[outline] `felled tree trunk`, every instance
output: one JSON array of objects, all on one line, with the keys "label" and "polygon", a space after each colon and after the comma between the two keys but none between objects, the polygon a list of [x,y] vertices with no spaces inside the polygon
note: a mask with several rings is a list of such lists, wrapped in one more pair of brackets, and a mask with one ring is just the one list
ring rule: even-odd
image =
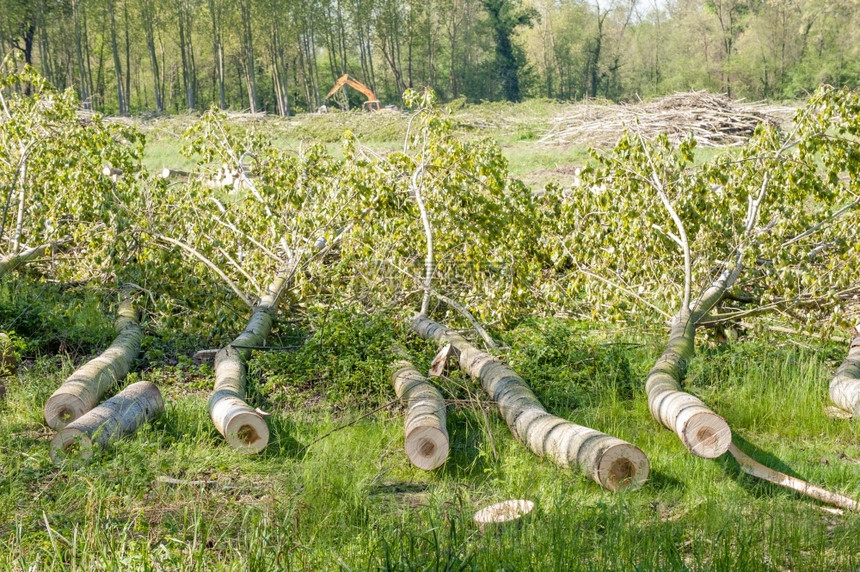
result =
[{"label": "felled tree trunk", "polygon": [[143,335],[137,312],[129,300],[124,300],[120,305],[117,318],[115,322],[118,334],[106,351],[77,370],[60,386],[48,400],[43,411],[47,423],[53,430],[58,430],[77,419],[97,405],[100,398],[119,380],[126,376],[132,362],[139,352]]},{"label": "felled tree trunk", "polygon": [[688,450],[698,456],[706,458],[715,458],[726,452],[731,442],[731,431],[726,421],[707,407],[701,400],[683,390],[680,382],[686,375],[687,364],[694,354],[695,334],[696,324],[694,315],[688,312],[682,312],[673,319],[668,346],[649,373],[646,384],[649,406],[652,416],[664,426],[674,431]]},{"label": "felled tree trunk", "polygon": [[446,424],[446,405],[439,390],[414,368],[410,362],[404,360],[393,363],[391,381],[397,396],[408,405],[405,420],[405,448],[407,456],[415,466],[424,470],[432,470],[443,464],[449,455],[449,442]]},{"label": "felled tree trunk", "polygon": [[422,316],[417,316],[412,323],[412,329],[422,337],[434,340],[441,345],[449,343],[459,352],[459,366],[474,379],[479,379],[485,392],[493,399],[514,436],[537,455],[546,456],[562,467],[577,468],[610,491],[639,488],[647,480],[650,469],[649,461],[642,451],[629,443],[589,428],[577,425],[548,413],[522,378],[497,358],[479,350],[458,334]]},{"label": "felled tree trunk", "polygon": [[50,246],[49,244],[45,244],[30,248],[19,253],[7,256],[0,259],[0,277],[14,270],[19,266],[24,263],[35,258],[42,256]]},{"label": "felled tree trunk", "polygon": [[831,399],[838,407],[851,412],[856,416],[860,416],[860,329],[856,329],[851,340],[848,355],[837,371],[829,386],[829,391]]},{"label": "felled tree trunk", "polygon": [[106,447],[108,443],[124,435],[133,433],[140,425],[164,411],[163,399],[157,386],[150,382],[142,381],[130,385],[119,393],[64,427],[57,433],[52,441],[50,454],[53,461],[57,463],[67,458],[74,458],[85,460],[91,457],[95,446]]},{"label": "felled tree trunk", "polygon": [[245,402],[247,368],[246,363],[251,354],[251,348],[262,346],[273,326],[274,317],[278,302],[290,273],[285,271],[269,287],[256,306],[244,331],[228,345],[220,350],[215,356],[215,382],[214,391],[209,401],[209,414],[215,426],[233,448],[245,453],[254,454],[263,450],[269,441],[269,430],[261,414]]}]

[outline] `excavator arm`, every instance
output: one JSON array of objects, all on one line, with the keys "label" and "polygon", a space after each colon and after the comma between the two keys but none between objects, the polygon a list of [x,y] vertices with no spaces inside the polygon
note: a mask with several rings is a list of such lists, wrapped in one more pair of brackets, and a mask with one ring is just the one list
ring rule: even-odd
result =
[{"label": "excavator arm", "polygon": [[343,74],[336,82],[324,99],[328,99],[340,89],[344,86],[352,87],[364,95],[369,100],[363,103],[364,110],[380,110],[380,104],[372,90],[362,83],[346,74]]}]

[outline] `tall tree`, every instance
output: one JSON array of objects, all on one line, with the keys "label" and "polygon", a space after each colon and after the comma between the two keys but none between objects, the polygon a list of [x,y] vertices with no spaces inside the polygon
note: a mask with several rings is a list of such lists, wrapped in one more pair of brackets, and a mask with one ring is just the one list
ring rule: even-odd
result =
[{"label": "tall tree", "polygon": [[163,97],[160,84],[160,76],[158,59],[156,50],[155,35],[155,0],[139,0],[140,20],[143,28],[147,51],[149,56],[154,96],[155,109],[156,113],[160,113],[164,111]]},{"label": "tall tree", "polygon": [[503,97],[509,101],[517,101],[521,100],[519,73],[523,64],[522,59],[516,52],[511,38],[520,26],[530,26],[539,15],[533,7],[523,8],[517,0],[482,0],[482,4],[489,15],[489,22],[493,30],[495,43],[496,69],[502,82]]}]

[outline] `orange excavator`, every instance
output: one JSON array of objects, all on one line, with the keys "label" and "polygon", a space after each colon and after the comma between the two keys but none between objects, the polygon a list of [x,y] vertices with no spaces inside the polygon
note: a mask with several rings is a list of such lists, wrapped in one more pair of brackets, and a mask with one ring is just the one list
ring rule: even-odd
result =
[{"label": "orange excavator", "polygon": [[371,89],[362,83],[355,79],[350,77],[349,74],[343,74],[336,82],[325,98],[327,100],[341,88],[344,86],[352,87],[364,95],[369,100],[364,102],[362,106],[365,111],[380,111],[380,103]]}]

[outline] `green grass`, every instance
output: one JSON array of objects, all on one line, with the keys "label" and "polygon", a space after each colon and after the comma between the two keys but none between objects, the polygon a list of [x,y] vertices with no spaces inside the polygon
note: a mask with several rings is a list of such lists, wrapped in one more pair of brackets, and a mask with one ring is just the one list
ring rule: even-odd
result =
[{"label": "green grass", "polygon": [[[427,474],[410,466],[403,451],[402,412],[387,385],[387,348],[393,340],[405,341],[420,368],[426,367],[434,351],[424,342],[407,339],[387,319],[352,316],[342,312],[289,331],[308,340],[297,352],[254,353],[250,400],[271,409],[272,442],[264,453],[251,458],[230,451],[209,421],[206,406],[212,371],[180,355],[166,356],[174,365],[144,360],[136,364],[134,378],[156,380],[167,398],[166,414],[83,465],[55,467],[47,456],[51,434],[40,415],[45,399],[84,354],[38,356],[6,382],[8,393],[0,414],[0,569],[399,570],[541,570],[849,570],[860,566],[856,545],[860,516],[824,513],[815,501],[745,476],[730,457],[704,461],[687,453],[675,436],[650,419],[641,384],[665,337],[663,332],[615,331],[599,324],[552,319],[529,320],[496,335],[511,347],[505,354],[555,413],[631,441],[648,454],[653,469],[649,482],[639,491],[610,494],[585,477],[535,457],[518,444],[473,382],[456,373],[440,381],[451,402],[448,424],[453,452],[445,466]],[[712,347],[703,342],[690,370],[690,387],[729,420],[746,451],[774,466],[853,497],[860,496],[860,426],[854,421],[828,419],[824,412],[828,379],[844,348],[822,344],[807,349],[776,338]],[[482,533],[470,521],[477,508],[508,498],[529,498],[537,509],[519,525]],[[110,322],[92,309],[81,311],[106,331]],[[160,476],[206,484],[169,484]]]}]

